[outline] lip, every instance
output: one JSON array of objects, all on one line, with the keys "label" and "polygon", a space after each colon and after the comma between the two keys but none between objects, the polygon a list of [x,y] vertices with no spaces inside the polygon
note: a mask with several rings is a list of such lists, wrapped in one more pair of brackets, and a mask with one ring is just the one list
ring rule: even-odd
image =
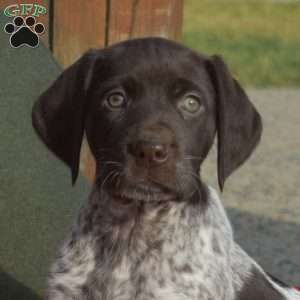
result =
[{"label": "lip", "polygon": [[114,201],[115,202],[123,206],[130,206],[135,203],[135,200],[133,199],[128,198],[120,195],[116,193],[115,195],[114,193],[112,198]]},{"label": "lip", "polygon": [[134,202],[150,202],[173,201],[179,197],[176,193],[169,190],[156,184],[140,183],[136,185],[130,185],[122,187],[121,189],[113,192],[112,194],[116,201],[125,205],[128,205]]}]

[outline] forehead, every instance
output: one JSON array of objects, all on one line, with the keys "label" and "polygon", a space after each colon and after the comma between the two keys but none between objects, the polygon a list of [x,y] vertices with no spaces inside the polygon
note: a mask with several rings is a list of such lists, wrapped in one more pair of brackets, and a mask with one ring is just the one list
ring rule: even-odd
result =
[{"label": "forehead", "polygon": [[122,78],[123,80],[127,77],[133,78],[138,82],[146,82],[149,84],[155,84],[164,85],[164,83],[181,82],[177,79],[183,79],[196,85],[202,86],[209,85],[209,79],[205,67],[205,60],[206,58],[181,45],[171,41],[157,38],[142,39],[130,40],[110,47],[103,50],[98,61],[97,76],[101,77],[102,81]]}]

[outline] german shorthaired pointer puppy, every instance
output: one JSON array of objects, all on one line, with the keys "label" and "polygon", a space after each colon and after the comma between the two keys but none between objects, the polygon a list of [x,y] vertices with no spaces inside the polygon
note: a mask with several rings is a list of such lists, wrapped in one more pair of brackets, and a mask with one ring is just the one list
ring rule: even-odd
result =
[{"label": "german shorthaired pointer puppy", "polygon": [[146,38],[126,41],[101,50],[91,50],[61,74],[48,90],[43,93],[33,107],[33,125],[39,136],[49,149],[70,167],[74,184],[78,174],[81,143],[84,132],[96,161],[96,180],[87,202],[83,207],[51,270],[47,295],[47,300],[259,300],[300,299],[300,294],[270,276],[234,242],[232,229],[221,202],[216,192],[202,182],[199,176],[200,166],[207,155],[216,135],[218,143],[218,179],[221,190],[227,177],[249,157],[258,143],[262,132],[262,125],[260,116],[237,81],[233,78],[221,57],[201,55],[177,43],[159,38]]}]

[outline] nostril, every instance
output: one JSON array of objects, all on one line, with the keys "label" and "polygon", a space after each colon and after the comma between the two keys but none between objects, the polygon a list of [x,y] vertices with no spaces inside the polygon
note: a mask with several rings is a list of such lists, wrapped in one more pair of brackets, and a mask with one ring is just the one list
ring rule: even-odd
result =
[{"label": "nostril", "polygon": [[138,163],[147,164],[147,165],[152,164],[159,164],[165,162],[168,158],[168,148],[166,145],[160,144],[155,144],[148,142],[136,142],[138,143],[129,144],[128,147],[128,152],[133,155],[136,159]]},{"label": "nostril", "polygon": [[132,154],[135,157],[139,159],[145,159],[147,156],[147,149],[146,145],[143,144],[145,143],[139,142],[135,143],[133,143],[128,145],[128,152]]},{"label": "nostril", "polygon": [[142,159],[146,158],[144,157],[146,156],[144,151],[142,150],[141,149],[138,153],[138,157]]},{"label": "nostril", "polygon": [[167,157],[168,157],[168,153],[166,149],[167,148],[161,145],[156,145],[152,148],[154,148],[153,155],[153,159],[158,162],[162,162],[166,161]]}]

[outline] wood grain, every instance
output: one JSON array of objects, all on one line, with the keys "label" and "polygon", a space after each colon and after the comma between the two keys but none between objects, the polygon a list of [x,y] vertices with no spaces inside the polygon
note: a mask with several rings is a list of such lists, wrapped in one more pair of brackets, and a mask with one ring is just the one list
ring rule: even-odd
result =
[{"label": "wood grain", "polygon": [[108,23],[109,28],[108,33],[108,44],[112,44],[124,40],[136,37],[156,36],[179,40],[181,37],[183,6],[183,0],[125,0],[121,1],[117,0],[110,0],[109,18]]},{"label": "wood grain", "polygon": [[54,2],[53,13],[53,51],[54,55],[61,64],[66,67],[72,63],[82,55],[86,51],[91,48],[98,48],[104,46],[105,38],[106,0],[72,1],[74,0],[60,0]]}]

